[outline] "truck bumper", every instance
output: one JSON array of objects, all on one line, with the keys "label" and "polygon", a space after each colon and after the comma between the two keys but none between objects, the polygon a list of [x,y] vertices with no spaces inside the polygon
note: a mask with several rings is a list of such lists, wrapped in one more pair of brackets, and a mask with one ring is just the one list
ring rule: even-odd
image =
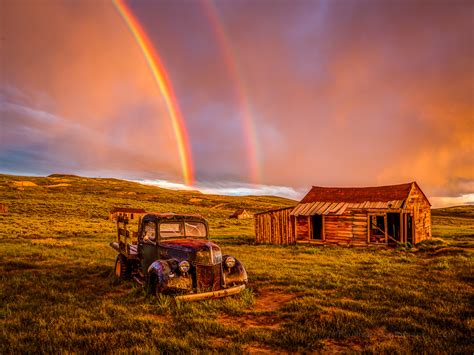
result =
[{"label": "truck bumper", "polygon": [[242,285],[236,286],[226,289],[215,291],[200,293],[176,296],[175,299],[181,301],[196,301],[200,300],[213,299],[225,297],[237,294],[244,290],[246,286],[244,284]]}]

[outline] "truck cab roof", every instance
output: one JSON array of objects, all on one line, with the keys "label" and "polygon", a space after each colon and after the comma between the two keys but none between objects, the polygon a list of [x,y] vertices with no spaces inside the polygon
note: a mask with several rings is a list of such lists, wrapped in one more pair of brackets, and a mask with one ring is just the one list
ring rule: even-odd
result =
[{"label": "truck cab roof", "polygon": [[202,215],[196,214],[186,214],[164,213],[152,213],[154,212],[145,214],[142,219],[145,222],[160,222],[164,220],[169,221],[199,221],[208,224]]}]

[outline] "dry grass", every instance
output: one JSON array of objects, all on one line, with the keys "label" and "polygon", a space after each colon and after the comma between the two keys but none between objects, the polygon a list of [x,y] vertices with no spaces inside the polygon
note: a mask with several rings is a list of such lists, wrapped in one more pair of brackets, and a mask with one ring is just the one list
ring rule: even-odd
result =
[{"label": "dry grass", "polygon": [[[8,205],[9,213],[0,216],[1,326],[0,353],[111,352],[310,352],[317,351],[325,353],[361,351],[372,353],[472,353],[473,313],[472,309],[473,289],[472,249],[474,237],[474,207],[435,211],[433,216],[435,239],[411,249],[381,250],[328,247],[276,246],[253,245],[253,221],[226,218],[239,207],[256,213],[272,207],[293,205],[292,201],[267,197],[226,197],[171,191],[110,179],[88,179],[77,177],[27,178],[38,186],[34,189],[17,190],[11,186],[22,177],[0,176],[1,202]],[[113,206],[128,206],[157,211],[199,212],[209,219],[213,238],[229,253],[241,259],[247,268],[250,279],[250,288],[237,297],[197,303],[175,303],[170,297],[147,298],[143,290],[130,283],[118,283],[113,276],[114,251],[107,245],[115,236],[115,225],[107,220],[108,212]],[[57,183],[58,179],[67,179],[68,186],[57,189],[42,188]],[[190,205],[191,198],[202,200]]]}]

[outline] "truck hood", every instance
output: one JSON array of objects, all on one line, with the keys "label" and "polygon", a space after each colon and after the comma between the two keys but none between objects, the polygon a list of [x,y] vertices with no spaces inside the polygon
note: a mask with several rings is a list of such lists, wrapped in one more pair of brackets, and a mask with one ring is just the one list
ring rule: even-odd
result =
[{"label": "truck hood", "polygon": [[191,239],[176,239],[161,241],[160,244],[162,246],[180,249],[188,251],[194,251],[194,252],[202,250],[209,250],[211,249],[216,250],[220,249],[218,245],[207,240]]}]

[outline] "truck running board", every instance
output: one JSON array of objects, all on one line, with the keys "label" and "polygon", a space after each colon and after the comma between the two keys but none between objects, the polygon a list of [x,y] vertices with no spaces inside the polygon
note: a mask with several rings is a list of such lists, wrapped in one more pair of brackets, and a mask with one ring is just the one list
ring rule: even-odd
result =
[{"label": "truck running board", "polygon": [[240,285],[225,289],[215,291],[200,293],[176,296],[174,300],[185,301],[195,301],[209,299],[214,299],[234,295],[239,293],[245,289],[245,285]]}]

